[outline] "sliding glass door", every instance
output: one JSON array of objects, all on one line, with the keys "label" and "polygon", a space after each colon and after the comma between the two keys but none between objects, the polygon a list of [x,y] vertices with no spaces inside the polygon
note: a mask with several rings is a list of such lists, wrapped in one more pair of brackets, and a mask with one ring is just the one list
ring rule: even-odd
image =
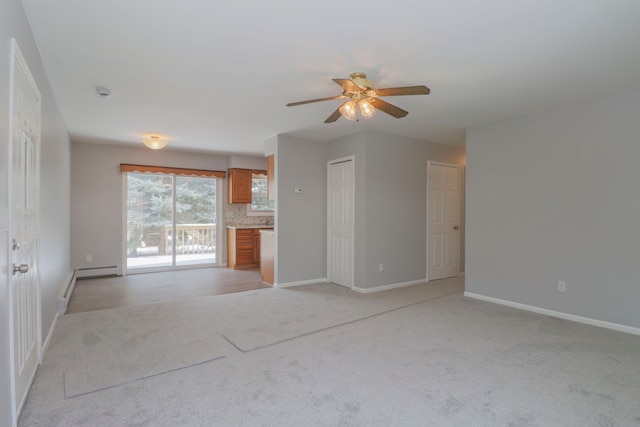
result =
[{"label": "sliding glass door", "polygon": [[168,270],[198,266],[217,265],[216,249],[218,237],[216,232],[217,206],[217,178],[185,176],[173,174],[128,172],[126,178],[126,195],[127,199],[126,220],[127,224],[126,255],[127,273],[132,273]]},{"label": "sliding glass door", "polygon": [[174,243],[176,265],[189,265],[207,263],[216,263],[216,205],[215,201],[216,189],[216,180],[211,178],[176,176],[176,196],[174,229],[171,236]]}]

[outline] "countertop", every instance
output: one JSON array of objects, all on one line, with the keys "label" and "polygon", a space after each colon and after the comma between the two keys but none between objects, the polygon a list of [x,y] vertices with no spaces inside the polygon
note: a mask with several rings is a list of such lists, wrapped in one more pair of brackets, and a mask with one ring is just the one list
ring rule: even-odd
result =
[{"label": "countertop", "polygon": [[274,225],[227,225],[226,228],[229,229],[274,229]]}]

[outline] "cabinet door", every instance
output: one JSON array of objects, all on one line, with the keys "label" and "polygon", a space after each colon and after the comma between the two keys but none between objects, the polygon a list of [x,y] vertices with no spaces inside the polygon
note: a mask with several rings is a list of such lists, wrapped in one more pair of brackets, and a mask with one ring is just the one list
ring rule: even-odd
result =
[{"label": "cabinet door", "polygon": [[228,202],[231,203],[245,203],[243,204],[251,203],[252,197],[251,187],[252,181],[252,171],[248,169],[229,169],[228,184]]},{"label": "cabinet door", "polygon": [[268,167],[267,171],[268,185],[268,201],[275,201],[275,156],[271,154],[268,158]]}]

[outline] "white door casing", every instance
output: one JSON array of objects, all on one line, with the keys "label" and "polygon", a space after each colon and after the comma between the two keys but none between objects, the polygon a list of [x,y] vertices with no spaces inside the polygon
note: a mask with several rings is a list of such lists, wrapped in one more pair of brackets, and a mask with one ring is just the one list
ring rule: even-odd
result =
[{"label": "white door casing", "polygon": [[8,190],[10,203],[9,214],[9,253],[10,303],[11,362],[12,378],[12,404],[14,421],[17,418],[24,403],[41,357],[42,346],[41,333],[39,275],[38,263],[39,249],[39,186],[41,114],[41,97],[39,91],[15,40],[12,40],[12,53],[10,107],[10,139],[9,146],[11,162],[9,176]]},{"label": "white door casing", "polygon": [[427,280],[433,280],[457,276],[459,272],[459,242],[460,238],[459,223],[459,169],[458,165],[433,162],[428,162],[427,231]]},{"label": "white door casing", "polygon": [[354,156],[346,158],[338,159],[328,162],[327,171],[328,184],[327,189],[327,230],[328,234],[327,251],[327,281],[350,288],[354,287],[354,172]]}]

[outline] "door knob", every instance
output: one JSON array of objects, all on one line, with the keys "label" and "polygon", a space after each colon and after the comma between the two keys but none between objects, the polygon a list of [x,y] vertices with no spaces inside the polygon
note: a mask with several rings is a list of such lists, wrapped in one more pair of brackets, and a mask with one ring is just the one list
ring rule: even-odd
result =
[{"label": "door knob", "polygon": [[454,231],[455,230],[458,230],[459,228],[459,226],[453,226]]},{"label": "door knob", "polygon": [[29,270],[29,265],[27,264],[21,264],[19,265],[13,264],[13,275],[17,274],[15,273],[19,273],[23,274],[28,272]]}]

